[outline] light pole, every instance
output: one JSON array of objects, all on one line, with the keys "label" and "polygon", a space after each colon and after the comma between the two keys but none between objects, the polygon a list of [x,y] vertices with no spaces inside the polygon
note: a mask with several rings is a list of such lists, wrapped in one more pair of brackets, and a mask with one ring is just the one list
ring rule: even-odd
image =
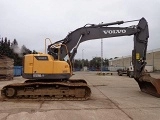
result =
[{"label": "light pole", "polygon": [[84,60],[83,62],[84,56],[83,52],[84,50],[83,48],[82,51],[82,71],[84,67]]},{"label": "light pole", "polygon": [[101,37],[101,71],[102,73],[103,63],[103,39]]},{"label": "light pole", "polygon": [[[101,71],[102,73],[103,63],[103,39],[101,37]],[[103,24],[103,22],[99,23],[102,24]]]},{"label": "light pole", "polygon": [[154,72],[154,51],[152,49],[152,60],[153,70]]}]

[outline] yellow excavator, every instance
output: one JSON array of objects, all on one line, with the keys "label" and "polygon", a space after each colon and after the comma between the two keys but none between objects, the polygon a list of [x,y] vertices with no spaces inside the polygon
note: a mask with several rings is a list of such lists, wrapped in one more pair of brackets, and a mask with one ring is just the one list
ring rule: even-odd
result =
[{"label": "yellow excavator", "polygon": [[[119,21],[110,23],[100,24],[87,24],[84,26],[75,30],[67,35],[65,38],[54,43],[49,45],[47,50],[48,54],[29,54],[24,56],[23,65],[23,78],[28,79],[24,83],[20,83],[10,84],[3,87],[1,91],[1,94],[4,99],[24,99],[47,100],[85,100],[89,99],[91,94],[91,90],[86,81],[82,79],[70,79],[73,73],[72,70],[72,61],[77,51],[79,44],[83,42],[88,40],[92,40],[102,38],[118,37],[123,36],[127,36],[134,35],[134,47],[132,53],[132,61],[134,69],[134,78],[137,82],[141,90],[142,91],[160,98],[160,80],[153,78],[148,74],[144,72],[144,68],[146,64],[146,54],[149,35],[148,24],[145,18],[141,18],[140,20],[124,21]],[[118,25],[129,22],[133,22],[138,21],[138,24],[127,27],[114,27],[111,25]],[[68,62],[64,60],[67,55],[69,57]]]}]

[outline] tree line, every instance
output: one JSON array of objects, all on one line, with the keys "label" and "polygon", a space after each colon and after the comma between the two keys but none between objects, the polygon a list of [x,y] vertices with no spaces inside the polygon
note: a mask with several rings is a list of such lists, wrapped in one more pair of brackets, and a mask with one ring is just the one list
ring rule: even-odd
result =
[{"label": "tree line", "polygon": [[73,62],[73,66],[74,68],[79,70],[83,68],[84,66],[90,69],[91,70],[101,70],[101,61],[102,63],[102,69],[104,69],[109,66],[109,60],[105,58],[106,59],[101,59],[101,57],[96,57],[92,58],[92,60],[84,59],[75,59]]},{"label": "tree line", "polygon": [[[5,38],[1,38],[0,41],[0,55],[4,55],[9,57],[10,58],[14,59],[14,65],[17,66],[22,66],[23,56],[27,54],[35,54],[38,53],[34,50],[32,50],[28,49],[25,45],[22,45],[22,47],[19,47],[17,40],[15,39],[12,41],[8,40],[6,36]],[[81,69],[85,66],[92,70],[101,70],[101,57],[95,57],[93,58],[91,59],[93,60],[83,59],[75,59],[73,62],[73,67],[76,69]],[[109,64],[109,60],[105,58],[106,59],[102,59],[103,64],[102,62],[103,67],[107,67]]]},{"label": "tree line", "polygon": [[22,66],[22,60],[24,55],[29,54],[35,54],[37,53],[34,49],[33,51],[29,49],[24,45],[21,46],[23,47],[19,47],[18,44],[17,40],[15,39],[12,41],[8,40],[6,36],[5,38],[1,38],[0,41],[0,55],[3,55],[8,57],[14,59],[14,66]]}]

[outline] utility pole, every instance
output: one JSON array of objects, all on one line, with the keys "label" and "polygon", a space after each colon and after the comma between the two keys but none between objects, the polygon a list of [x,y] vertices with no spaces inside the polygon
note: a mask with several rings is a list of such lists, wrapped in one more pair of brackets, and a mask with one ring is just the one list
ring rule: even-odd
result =
[{"label": "utility pole", "polygon": [[103,39],[101,39],[101,71],[102,73],[103,63]]},{"label": "utility pole", "polygon": [[[101,37],[101,71],[102,73],[103,63],[103,39]],[[103,24],[103,22],[99,23],[102,24]]]},{"label": "utility pole", "polygon": [[154,72],[154,50],[152,50],[152,60],[153,70]]},{"label": "utility pole", "polygon": [[82,71],[84,67],[84,57],[83,53],[84,49],[82,49]]}]

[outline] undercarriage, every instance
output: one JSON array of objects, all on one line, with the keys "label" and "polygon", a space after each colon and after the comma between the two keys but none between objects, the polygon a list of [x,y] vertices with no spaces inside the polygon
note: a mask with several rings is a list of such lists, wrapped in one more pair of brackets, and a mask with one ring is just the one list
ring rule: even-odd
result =
[{"label": "undercarriage", "polygon": [[23,83],[19,83],[11,84],[6,86],[1,90],[1,94],[4,100],[12,99],[16,99],[35,100],[86,100],[90,98],[91,92],[91,91],[87,84],[85,80],[81,80],[71,79],[73,80],[69,80],[61,82],[45,82],[36,80],[34,83],[34,80],[28,80]]}]

